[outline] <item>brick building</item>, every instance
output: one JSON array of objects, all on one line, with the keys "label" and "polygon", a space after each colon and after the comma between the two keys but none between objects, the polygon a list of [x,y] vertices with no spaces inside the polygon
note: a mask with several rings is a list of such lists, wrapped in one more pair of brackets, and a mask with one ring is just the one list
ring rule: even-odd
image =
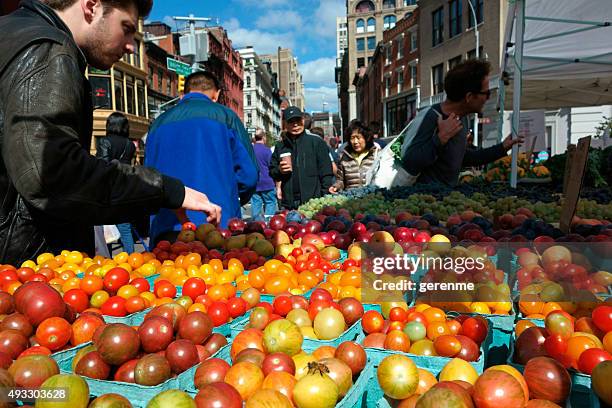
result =
[{"label": "brick building", "polygon": [[416,8],[414,12],[398,21],[396,25],[383,33],[383,39],[378,45],[373,55],[371,64],[357,73],[354,83],[358,94],[357,102],[358,112],[358,118],[365,123],[378,122],[382,127],[381,133],[385,136],[396,136],[416,114],[419,98],[419,12]]}]

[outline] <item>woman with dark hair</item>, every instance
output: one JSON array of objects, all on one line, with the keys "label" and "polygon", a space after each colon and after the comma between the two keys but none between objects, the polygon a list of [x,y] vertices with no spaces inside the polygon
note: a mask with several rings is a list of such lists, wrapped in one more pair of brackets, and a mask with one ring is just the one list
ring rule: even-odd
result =
[{"label": "woman with dark hair", "polygon": [[366,174],[374,162],[380,149],[379,145],[374,142],[373,135],[365,125],[358,121],[352,121],[346,132],[348,139],[348,143],[342,152],[340,158],[336,183],[329,189],[330,193],[335,193],[341,190],[365,186],[366,182]]},{"label": "woman with dark hair", "polygon": [[[96,157],[100,158],[108,162],[113,160],[117,160],[121,163],[131,165],[136,150],[135,146],[129,138],[129,123],[127,118],[122,113],[114,112],[107,118],[106,125],[106,137],[98,138]],[[122,224],[117,224],[117,228],[121,235],[121,242],[124,250],[129,254],[134,253],[134,244],[130,222]]]}]

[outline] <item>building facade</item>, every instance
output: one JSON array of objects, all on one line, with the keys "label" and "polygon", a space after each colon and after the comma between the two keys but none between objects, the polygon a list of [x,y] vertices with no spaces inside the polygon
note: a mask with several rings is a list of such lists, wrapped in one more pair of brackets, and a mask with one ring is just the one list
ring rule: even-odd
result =
[{"label": "building facade", "polygon": [[[145,69],[144,56],[145,51],[142,20],[140,21],[138,31],[135,37],[135,53],[130,55],[124,55],[122,59],[116,63],[108,70],[99,70],[88,66],[87,75],[92,87],[92,96],[94,109],[93,118],[94,122],[93,135],[97,137],[106,136],[106,119],[113,112],[121,112],[128,118],[130,126],[130,139],[141,139],[148,130],[150,122],[147,104],[148,89],[147,84],[147,73]],[[92,142],[92,150],[96,144]]]},{"label": "building facade", "polygon": [[348,46],[348,41],[347,20],[346,16],[342,17],[336,17],[336,44],[337,48],[336,63],[336,67],[340,67],[342,60],[342,58],[345,53]]},{"label": "building facade", "polygon": [[278,91],[275,78],[273,74],[270,61],[263,61],[257,54],[252,47],[247,47],[238,51],[242,59],[244,70],[244,115],[243,119],[245,126],[250,133],[254,133],[256,127],[264,129],[268,135],[276,138],[280,135],[281,127],[281,123],[280,100],[278,96]]},{"label": "building facade", "polygon": [[277,54],[271,54],[261,55],[260,59],[271,62],[272,70],[276,74],[280,90],[284,90],[288,99],[292,105],[304,110],[305,105],[304,86],[302,76],[299,70],[299,66],[297,58],[293,56],[292,51],[288,49],[281,48]]},{"label": "building facade", "polygon": [[360,68],[369,66],[378,43],[382,40],[384,31],[395,27],[398,20],[413,12],[416,7],[417,0],[353,0],[347,2],[347,13],[348,61],[349,85],[348,83],[349,103],[348,111],[350,120],[357,117],[357,96],[354,78]]},{"label": "building facade", "polygon": [[379,123],[381,130],[381,136],[393,136],[398,134],[416,114],[419,104],[419,55],[418,8],[413,13],[399,20],[394,28],[384,31],[383,39],[378,45],[370,64],[358,73],[355,83],[357,90],[357,96],[358,118],[365,123]]},{"label": "building facade", "polygon": [[327,142],[331,138],[339,138],[341,134],[340,123],[340,117],[338,113],[326,112],[313,112],[312,115],[312,124],[311,128],[319,127],[319,128],[323,129],[324,134],[324,138]]},{"label": "building facade", "polygon": [[172,40],[172,34],[170,26],[163,23],[153,23],[144,26],[145,34],[145,64],[148,76],[148,108],[150,117],[154,118],[161,114],[163,107],[167,105],[178,97],[178,75],[167,68],[167,58],[181,60],[180,56],[176,55],[176,49]]}]

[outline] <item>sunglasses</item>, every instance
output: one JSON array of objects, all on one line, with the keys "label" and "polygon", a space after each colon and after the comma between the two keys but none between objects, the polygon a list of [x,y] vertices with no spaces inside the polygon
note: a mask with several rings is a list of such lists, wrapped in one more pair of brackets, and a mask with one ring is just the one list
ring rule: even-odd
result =
[{"label": "sunglasses", "polygon": [[483,95],[484,95],[489,99],[491,95],[491,90],[486,90],[488,91],[473,91],[472,93]]}]

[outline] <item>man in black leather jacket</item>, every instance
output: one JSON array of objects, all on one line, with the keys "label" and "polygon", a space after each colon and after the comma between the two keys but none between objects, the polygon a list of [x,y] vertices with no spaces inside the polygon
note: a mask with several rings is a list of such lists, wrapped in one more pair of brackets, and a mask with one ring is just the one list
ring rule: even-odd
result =
[{"label": "man in black leather jacket", "polygon": [[151,9],[152,0],[44,0],[45,4],[35,0],[24,0],[14,13],[0,18],[0,226],[0,263],[18,264],[43,252],[58,252],[63,249],[81,250],[93,255],[94,249],[93,225],[122,223],[143,213],[154,213],[160,208],[188,209],[207,213],[209,221],[219,222],[221,209],[210,202],[204,194],[185,187],[182,182],[145,167],[134,167],[116,162],[108,163],[89,155],[92,132],[92,108],[91,89],[84,74],[88,64],[100,69],[108,69],[126,53],[134,52],[134,35],[139,17],[145,17]]}]

